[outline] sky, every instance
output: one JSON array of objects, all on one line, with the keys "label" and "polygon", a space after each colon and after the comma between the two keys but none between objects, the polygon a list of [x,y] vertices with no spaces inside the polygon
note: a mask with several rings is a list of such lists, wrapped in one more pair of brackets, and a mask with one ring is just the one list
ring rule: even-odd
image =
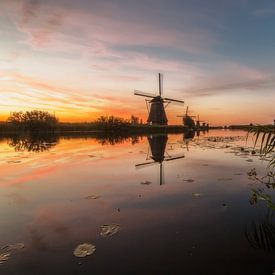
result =
[{"label": "sky", "polygon": [[272,123],[275,118],[275,1],[269,0],[141,0],[137,1],[127,0],[0,0],[0,120],[5,120],[11,112],[38,109],[55,113],[60,120],[73,122],[92,121],[102,115],[113,115],[127,118],[134,114],[145,121],[148,115],[144,98],[133,95],[134,89],[156,94],[158,89],[157,75],[160,71],[163,75],[164,96],[177,99],[184,100],[185,104],[172,103],[166,108],[169,124],[182,123],[178,115],[183,114],[188,105],[191,115],[199,115],[200,119],[214,125],[222,125],[252,123]]}]

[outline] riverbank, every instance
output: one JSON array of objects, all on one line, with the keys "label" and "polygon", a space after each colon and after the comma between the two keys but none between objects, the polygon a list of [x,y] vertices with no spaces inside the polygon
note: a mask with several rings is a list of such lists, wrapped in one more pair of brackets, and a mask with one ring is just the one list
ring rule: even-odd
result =
[{"label": "riverbank", "polygon": [[[82,133],[100,133],[123,134],[140,134],[144,133],[148,134],[153,133],[180,133],[188,131],[188,128],[182,125],[158,125],[136,124],[123,124],[117,125],[113,124],[109,125],[101,125],[94,123],[64,123],[60,122],[62,123],[58,123],[54,129],[47,130],[46,128],[42,130],[38,129],[31,132],[38,132],[36,133],[45,132],[53,132],[59,134],[68,132],[73,133],[81,132]],[[24,132],[25,130],[21,128],[15,127],[5,122],[0,122],[0,134],[4,135],[9,134]]]}]

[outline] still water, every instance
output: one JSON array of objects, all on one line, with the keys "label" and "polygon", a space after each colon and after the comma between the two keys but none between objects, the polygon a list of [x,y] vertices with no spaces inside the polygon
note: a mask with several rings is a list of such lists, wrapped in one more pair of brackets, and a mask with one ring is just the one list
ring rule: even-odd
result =
[{"label": "still water", "polygon": [[[245,139],[246,133],[241,131],[215,130],[192,137],[180,134],[165,136],[149,136],[126,138],[86,137],[49,137],[45,140],[17,137],[0,139],[0,245],[3,253],[7,245],[21,244],[20,249],[15,249],[0,263],[0,274],[202,274],[271,274],[275,268],[275,259],[273,249],[275,245],[275,228],[272,224],[273,214],[265,201],[251,202],[252,189],[261,187],[257,181],[251,179],[247,174],[252,168],[256,168],[258,174],[264,175],[267,163],[257,153],[252,155],[252,141]],[[91,243],[97,248],[93,254],[82,258],[76,257],[73,253],[75,248],[81,243]],[[120,230],[115,235],[101,236],[101,225],[116,224]],[[257,229],[268,227],[268,236]]]}]

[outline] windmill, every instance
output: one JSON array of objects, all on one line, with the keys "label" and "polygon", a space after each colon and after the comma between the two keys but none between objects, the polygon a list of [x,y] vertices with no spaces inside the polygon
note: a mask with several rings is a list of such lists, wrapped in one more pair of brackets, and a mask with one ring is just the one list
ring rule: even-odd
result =
[{"label": "windmill", "polygon": [[160,185],[164,185],[164,176],[163,161],[169,161],[178,159],[186,157],[183,155],[185,154],[177,154],[172,156],[167,153],[166,150],[166,145],[168,140],[168,136],[166,135],[159,135],[155,136],[148,136],[147,138],[149,143],[150,153],[149,150],[147,156],[146,160],[150,160],[152,161],[143,162],[145,163],[135,164],[136,168],[141,168],[149,166],[147,165],[159,164],[160,169],[159,173],[159,177]]},{"label": "windmill", "polygon": [[185,115],[177,115],[177,117],[182,117],[182,121],[184,126],[188,127],[188,129],[194,129],[195,127],[195,123],[193,119],[194,118],[196,117],[194,116],[192,116],[188,114],[189,109],[188,106],[187,106]]},{"label": "windmill", "polygon": [[207,121],[207,123],[204,121],[200,120],[199,115],[198,115],[196,123],[196,128],[199,130],[206,130],[209,128],[209,124]]},{"label": "windmill", "polygon": [[168,120],[165,112],[165,108],[172,102],[183,103],[185,101],[168,98],[164,98],[163,95],[163,76],[160,72],[158,75],[158,79],[159,93],[158,95],[147,93],[146,93],[136,90],[134,92],[135,95],[142,96],[148,98],[152,98],[150,99],[145,99],[146,103],[147,110],[149,114],[148,116],[147,123],[152,124],[162,125],[166,125],[168,124]]},{"label": "windmill", "polygon": [[203,121],[200,121],[199,116],[198,114],[196,124],[196,128],[199,130],[201,126],[201,122]]}]

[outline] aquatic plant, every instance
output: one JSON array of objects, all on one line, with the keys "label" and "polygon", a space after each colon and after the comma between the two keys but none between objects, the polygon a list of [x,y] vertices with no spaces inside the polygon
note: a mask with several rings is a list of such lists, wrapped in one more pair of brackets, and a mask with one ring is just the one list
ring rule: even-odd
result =
[{"label": "aquatic plant", "polygon": [[106,224],[101,226],[101,231],[100,235],[105,237],[107,236],[111,236],[115,234],[120,230],[120,226],[116,224]]},{"label": "aquatic plant", "polygon": [[247,240],[253,248],[258,249],[260,249],[268,251],[275,251],[275,230],[274,219],[274,215],[275,214],[270,211],[268,211],[267,215],[263,218],[260,220],[256,222],[252,222],[249,226],[246,226],[245,232],[245,236]]},{"label": "aquatic plant", "polygon": [[251,126],[251,127],[248,132],[248,135],[251,134],[255,137],[254,146],[258,145],[258,140],[260,143],[260,154],[265,156],[269,156],[270,158],[269,168],[274,168],[275,166],[275,153],[274,155],[275,147],[275,127],[273,126]]},{"label": "aquatic plant", "polygon": [[85,257],[91,255],[95,252],[96,248],[95,245],[88,243],[84,243],[80,244],[75,248],[73,252],[74,256],[79,257]]}]

